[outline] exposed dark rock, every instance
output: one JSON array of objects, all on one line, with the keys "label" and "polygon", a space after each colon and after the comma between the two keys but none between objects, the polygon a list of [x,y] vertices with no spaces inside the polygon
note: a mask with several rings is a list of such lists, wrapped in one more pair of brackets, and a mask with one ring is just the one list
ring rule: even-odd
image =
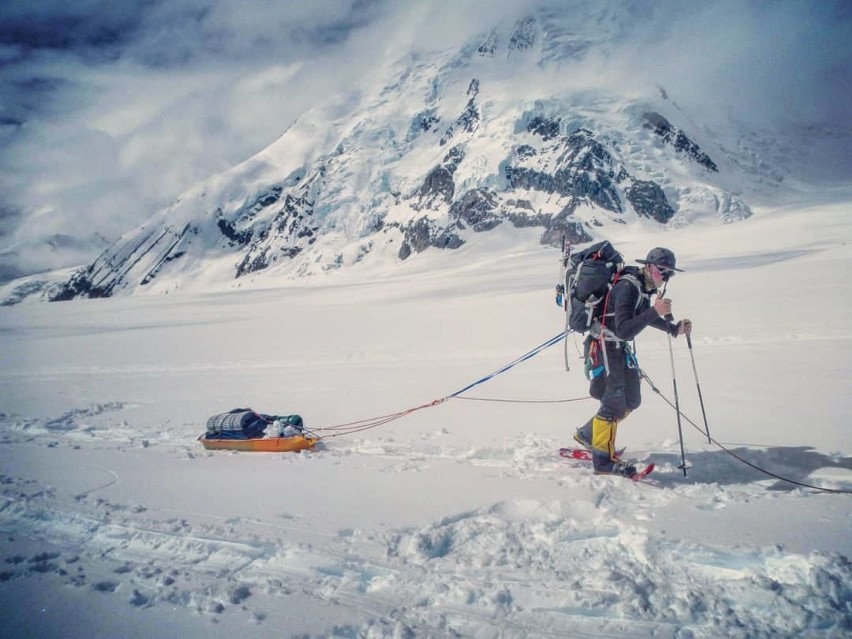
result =
[{"label": "exposed dark rock", "polygon": [[589,241],[593,239],[584,229],[582,223],[571,219],[577,204],[573,202],[568,204],[556,215],[535,212],[527,201],[514,202],[514,209],[506,213],[506,218],[517,228],[544,227],[540,242],[545,245],[560,245],[564,235],[571,243],[580,243]]},{"label": "exposed dark rock", "polygon": [[[178,237],[159,258],[143,277],[139,284],[144,286],[155,279],[163,265],[174,260],[179,258],[186,253],[182,250],[177,250],[182,243],[189,232],[193,231],[193,227],[187,224]],[[197,234],[197,230],[194,231]]]},{"label": "exposed dark rock", "polygon": [[280,194],[282,190],[281,187],[274,187],[271,192],[258,197],[256,201],[254,206],[262,208],[269,206],[273,204],[278,201]]},{"label": "exposed dark rock", "polygon": [[486,39],[486,40],[479,45],[476,50],[479,55],[485,57],[493,57],[495,54],[498,40],[496,32],[492,31]]},{"label": "exposed dark rock", "polygon": [[516,156],[521,160],[529,158],[538,155],[538,151],[531,146],[527,145],[519,145],[514,151]]},{"label": "exposed dark rock", "polygon": [[49,301],[63,301],[78,297],[99,298],[111,296],[116,288],[127,285],[131,271],[145,263],[152,264],[138,275],[140,285],[148,284],[156,277],[163,265],[184,255],[185,251],[181,248],[192,235],[198,234],[198,229],[189,223],[177,234],[169,227],[143,235],[142,240],[122,242],[108,249],[91,265],[74,273],[68,282],[55,288],[49,295]]},{"label": "exposed dark rock", "polygon": [[586,199],[600,207],[621,214],[623,209],[616,184],[616,176],[611,155],[594,139],[589,131],[580,129],[566,137],[560,144],[559,168],[553,173],[547,173],[536,169],[508,166],[503,170],[506,178],[512,188],[532,189],[578,199]]},{"label": "exposed dark rock", "polygon": [[253,234],[252,229],[247,229],[243,231],[237,231],[232,223],[221,217],[217,221],[217,225],[222,234],[229,240],[229,246],[242,246],[246,244],[250,241]]},{"label": "exposed dark rock", "polygon": [[511,210],[506,213],[506,217],[515,228],[545,227],[551,223],[553,216],[550,214],[531,211],[515,210]]},{"label": "exposed dark rock", "polygon": [[[475,96],[470,98],[465,109],[455,122],[450,126],[442,137],[440,141],[441,146],[445,145],[456,133],[459,130],[469,133],[473,133],[478,128],[481,117],[479,110],[475,103]],[[478,81],[474,80],[476,82],[478,88]]]},{"label": "exposed dark rock", "polygon": [[661,223],[667,223],[674,215],[674,211],[668,202],[661,187],[654,182],[648,181],[635,180],[625,191],[626,197],[638,215],[651,218]]},{"label": "exposed dark rock", "polygon": [[512,35],[509,42],[509,50],[524,51],[530,49],[535,43],[537,31],[537,24],[535,18],[528,17],[518,22]]},{"label": "exposed dark rock", "polygon": [[434,247],[444,249],[455,249],[460,247],[464,244],[464,240],[453,230],[448,228],[449,229],[443,229],[435,238],[432,244]]},{"label": "exposed dark rock", "polygon": [[398,255],[401,260],[405,260],[414,253],[418,253],[430,247],[454,249],[460,247],[464,242],[453,230],[440,228],[432,221],[425,217],[422,217],[416,221],[411,223],[403,229],[404,239]]},{"label": "exposed dark rock", "polygon": [[93,266],[89,266],[74,273],[69,281],[57,288],[49,297],[49,301],[65,301],[73,299],[77,297],[86,297],[95,298],[109,296],[104,294],[93,286],[91,275]]},{"label": "exposed dark rock", "polygon": [[256,251],[253,251],[246,255],[243,259],[237,266],[237,277],[250,273],[266,269],[270,264],[267,256],[268,248],[264,247]]},{"label": "exposed dark rock", "polygon": [[502,220],[496,213],[499,201],[497,195],[489,189],[473,189],[467,192],[450,206],[449,213],[450,220],[466,225],[476,232],[488,231],[500,224]]},{"label": "exposed dark rock", "polygon": [[33,280],[16,286],[8,297],[0,303],[0,306],[12,306],[21,302],[27,297],[44,292],[48,285],[47,282],[40,280]]},{"label": "exposed dark rock", "polygon": [[643,126],[652,131],[670,145],[678,152],[683,154],[712,172],[718,172],[718,167],[707,154],[702,151],[699,146],[689,139],[683,131],[671,125],[667,119],[658,113],[654,112],[647,112],[642,115],[645,121]]},{"label": "exposed dark rock", "polygon": [[528,200],[520,199],[516,200],[510,199],[505,202],[507,206],[532,212],[534,211],[534,207],[532,205]]},{"label": "exposed dark rock", "polygon": [[269,189],[269,191],[259,194],[256,198],[233,215],[232,218],[238,220],[242,225],[250,221],[263,209],[274,204],[278,201],[283,190],[282,186],[274,186]]},{"label": "exposed dark rock", "polygon": [[433,129],[440,121],[440,117],[436,115],[433,109],[429,109],[416,114],[412,120],[410,128],[409,138],[412,138],[419,134]]},{"label": "exposed dark rock", "polygon": [[564,237],[570,244],[578,244],[588,242],[593,239],[580,222],[565,218],[557,217],[552,220],[551,224],[547,226],[540,240],[541,244],[551,246],[561,246]]},{"label": "exposed dark rock", "polygon": [[453,175],[464,157],[464,152],[461,146],[457,145],[449,150],[443,159],[442,164],[435,166],[427,175],[423,184],[414,196],[417,200],[411,205],[415,210],[430,209],[435,209],[442,204],[451,202],[455,192],[455,186]]},{"label": "exposed dark rock", "polygon": [[[312,222],[314,202],[307,196],[312,180],[300,187],[296,194],[289,193],[285,196],[283,205],[269,226],[262,231],[260,236],[251,246],[243,258],[236,266],[236,277],[238,277],[267,268],[280,257],[291,259],[303,251],[305,247],[313,243],[319,226]],[[322,178],[322,171],[317,175]]]},{"label": "exposed dark rock", "polygon": [[451,201],[455,190],[455,184],[453,180],[453,169],[445,165],[440,165],[433,168],[426,177],[422,186],[418,193],[419,197],[419,202],[412,207],[416,210],[421,210],[424,208],[433,208],[442,203],[447,203]]},{"label": "exposed dark rock", "polygon": [[547,119],[540,116],[536,116],[528,123],[527,130],[530,132],[539,135],[546,141],[558,137],[560,133],[560,119],[553,120]]}]

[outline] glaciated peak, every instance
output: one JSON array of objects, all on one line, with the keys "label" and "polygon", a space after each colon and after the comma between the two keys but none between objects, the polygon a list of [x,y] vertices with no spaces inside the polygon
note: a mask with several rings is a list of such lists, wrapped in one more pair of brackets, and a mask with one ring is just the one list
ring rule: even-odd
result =
[{"label": "glaciated peak", "polygon": [[[564,235],[576,244],[601,236],[612,223],[668,224],[714,214],[723,222],[749,214],[748,206],[712,180],[721,170],[710,154],[669,121],[669,117],[683,119],[669,101],[641,103],[614,93],[590,92],[555,94],[527,85],[525,74],[529,68],[494,52],[500,49],[500,30],[496,29],[467,47],[465,55],[440,54],[433,60],[418,60],[399,77],[379,81],[342,117],[342,104],[319,105],[252,161],[190,191],[176,204],[125,236],[90,265],[76,273],[52,298],[99,297],[144,290],[163,291],[215,274],[220,281],[305,276],[369,259],[376,252],[405,260],[427,249],[452,249],[463,245],[473,233],[485,233],[499,226],[540,229],[541,243],[557,243]],[[504,46],[518,55],[542,44],[544,57],[586,37],[550,16],[518,20]]]}]

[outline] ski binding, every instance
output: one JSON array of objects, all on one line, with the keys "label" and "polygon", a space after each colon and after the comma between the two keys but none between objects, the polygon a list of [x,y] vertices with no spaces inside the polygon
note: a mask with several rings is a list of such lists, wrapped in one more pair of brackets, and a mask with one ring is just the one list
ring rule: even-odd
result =
[{"label": "ski binding", "polygon": [[[559,453],[560,457],[573,460],[592,461],[592,455],[589,450],[582,448],[560,448]],[[628,478],[636,482],[640,481],[649,475],[655,468],[655,464],[651,463],[639,470],[633,475]],[[616,451],[616,457],[620,458],[625,449],[621,448]]]}]

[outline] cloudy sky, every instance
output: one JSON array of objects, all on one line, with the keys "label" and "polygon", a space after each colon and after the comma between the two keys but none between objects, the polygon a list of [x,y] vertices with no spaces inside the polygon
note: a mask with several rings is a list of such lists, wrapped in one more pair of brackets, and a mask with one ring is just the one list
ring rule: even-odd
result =
[{"label": "cloudy sky", "polygon": [[[138,224],[195,183],[246,158],[272,143],[302,111],[347,89],[376,58],[411,46],[425,50],[455,46],[483,29],[484,17],[511,19],[540,4],[569,7],[574,0],[264,0],[36,0],[6,0],[0,4],[0,283],[12,274],[89,260],[95,235],[111,240]],[[756,123],[794,121],[816,127],[830,126],[852,131],[852,2],[845,0],[798,1],[712,0],[696,3],[671,0],[611,0],[629,18],[623,47],[611,55],[627,77],[679,88],[678,99],[720,114],[733,114]],[[59,249],[54,253],[31,249],[48,239]]]}]

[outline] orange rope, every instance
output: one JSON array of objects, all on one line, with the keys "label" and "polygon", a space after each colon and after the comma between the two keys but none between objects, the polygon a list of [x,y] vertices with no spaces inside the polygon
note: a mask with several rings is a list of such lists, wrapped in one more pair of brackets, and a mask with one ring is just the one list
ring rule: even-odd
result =
[{"label": "orange rope", "polygon": [[329,438],[352,434],[368,430],[383,425],[401,418],[423,409],[432,407],[444,402],[447,399],[439,399],[432,402],[398,412],[386,415],[329,427],[312,429],[314,431],[342,431],[326,436],[321,436],[320,439]]},{"label": "orange rope", "polygon": [[[394,413],[332,426],[310,429],[314,432],[337,431],[330,435],[320,436],[319,439],[325,439],[357,433],[381,426],[423,409],[430,408],[445,402],[450,398],[442,398],[429,403]],[[587,400],[591,397],[587,397],[557,400],[528,400],[468,397],[464,396],[457,396],[453,399],[462,399],[472,401],[536,404],[563,403]]]}]

